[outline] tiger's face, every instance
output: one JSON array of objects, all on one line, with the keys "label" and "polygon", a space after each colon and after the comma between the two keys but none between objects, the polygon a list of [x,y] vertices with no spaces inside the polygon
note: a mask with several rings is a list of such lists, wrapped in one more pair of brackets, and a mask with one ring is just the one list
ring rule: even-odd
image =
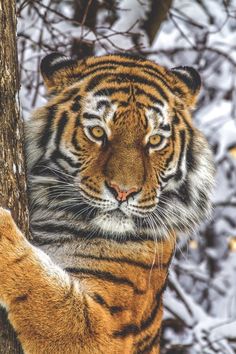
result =
[{"label": "tiger's face", "polygon": [[134,227],[134,217],[143,218],[156,210],[161,189],[163,185],[159,177],[165,169],[165,160],[173,151],[173,143],[171,139],[171,130],[166,106],[160,102],[152,107],[146,105],[142,98],[135,97],[135,87],[132,83],[128,86],[130,91],[124,101],[119,96],[111,100],[108,96],[97,97],[90,94],[85,97],[81,117],[81,124],[78,128],[76,139],[82,150],[81,161],[81,170],[75,178],[75,182],[81,194],[88,203],[98,208],[98,213],[94,221],[97,225],[101,225],[108,230],[114,228],[133,231]]},{"label": "tiger's face", "polygon": [[[51,185],[54,196],[57,189],[66,185],[63,201],[55,199],[55,204],[61,205],[77,205],[75,216],[84,218],[91,227],[109,235],[148,234],[164,235],[176,228],[185,231],[201,221],[209,209],[209,195],[212,187],[213,171],[211,154],[206,141],[200,132],[193,126],[190,111],[194,105],[200,85],[200,77],[193,68],[177,68],[170,71],[149,61],[122,55],[112,55],[88,59],[82,62],[77,62],[55,53],[45,58],[42,64],[42,71],[48,91],[53,95],[48,104],[39,111],[29,124],[29,160],[32,184],[32,190],[38,190],[38,185]],[[47,196],[50,202],[50,191]]]}]

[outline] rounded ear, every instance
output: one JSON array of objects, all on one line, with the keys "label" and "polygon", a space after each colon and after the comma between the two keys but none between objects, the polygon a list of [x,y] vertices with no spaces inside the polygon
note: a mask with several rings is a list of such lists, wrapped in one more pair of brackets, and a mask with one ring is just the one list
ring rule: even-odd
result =
[{"label": "rounded ear", "polygon": [[[174,80],[174,88],[176,88],[176,92],[177,96],[181,96],[181,98],[189,108],[194,107],[201,85],[201,79],[199,74],[195,69],[191,67],[184,66],[182,67],[176,67],[171,69],[171,73],[173,74]],[[181,94],[179,93],[182,92]]]},{"label": "rounded ear", "polygon": [[55,52],[48,55],[42,59],[41,63],[40,68],[44,81],[45,86],[49,90],[53,90],[57,91],[64,87],[67,84],[73,81],[72,78],[74,69],[78,65],[77,61],[60,53]]}]

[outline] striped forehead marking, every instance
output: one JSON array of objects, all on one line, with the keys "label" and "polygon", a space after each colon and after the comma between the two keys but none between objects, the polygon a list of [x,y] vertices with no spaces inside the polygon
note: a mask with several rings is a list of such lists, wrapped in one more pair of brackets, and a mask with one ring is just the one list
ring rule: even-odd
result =
[{"label": "striped forehead marking", "polygon": [[[128,94],[130,90],[127,86],[130,82],[137,87],[137,89],[144,92],[137,91],[137,95],[144,94],[151,99],[154,103],[158,96],[165,101],[168,102],[172,94],[172,88],[170,84],[167,71],[163,68],[149,61],[143,60],[139,60],[122,56],[112,56],[98,57],[94,60],[87,60],[84,72],[76,76],[81,80],[85,79],[84,92],[89,92],[93,91],[96,96],[106,95],[110,96],[118,92]],[[148,86],[150,90],[146,90]]]},{"label": "striped forehead marking", "polygon": [[[110,97],[104,96],[97,96],[92,93],[88,93],[86,98],[84,101],[84,105],[82,113],[83,120],[85,125],[89,126],[102,123],[102,126],[107,125],[111,121],[115,121],[116,116],[119,111],[119,100],[117,103],[111,102]],[[168,108],[168,104],[162,101],[158,100],[156,104],[152,104],[150,107],[146,108],[142,105],[137,102],[137,106],[138,110],[137,113],[140,118],[139,109],[143,110],[144,116],[148,123],[147,122],[146,128],[148,125],[153,129],[151,130],[161,131],[163,135],[167,137],[170,136],[171,131],[169,119]],[[128,103],[126,107],[128,108]]]},{"label": "striped forehead marking", "polygon": [[94,121],[93,123],[101,121],[105,123],[108,123],[113,117],[117,109],[117,105],[113,103],[111,103],[109,98],[106,96],[101,96],[97,97],[92,93],[88,93],[86,99],[84,100],[85,102],[82,113],[83,118],[88,121]]}]

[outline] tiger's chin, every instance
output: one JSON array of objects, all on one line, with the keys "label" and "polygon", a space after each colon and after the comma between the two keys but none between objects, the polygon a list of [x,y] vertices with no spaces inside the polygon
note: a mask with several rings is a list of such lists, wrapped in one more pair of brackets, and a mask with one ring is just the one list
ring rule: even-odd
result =
[{"label": "tiger's chin", "polygon": [[92,223],[94,227],[99,229],[106,234],[109,233],[112,235],[115,234],[121,235],[134,234],[136,233],[136,227],[134,222],[132,218],[132,216],[128,216],[121,211],[119,210],[113,210],[115,211],[110,211],[105,213],[103,212],[99,213],[92,221]]}]

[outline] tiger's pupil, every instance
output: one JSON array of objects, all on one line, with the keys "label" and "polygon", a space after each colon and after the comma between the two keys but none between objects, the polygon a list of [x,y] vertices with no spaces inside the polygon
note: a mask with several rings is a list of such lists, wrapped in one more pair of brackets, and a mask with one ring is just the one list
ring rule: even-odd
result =
[{"label": "tiger's pupil", "polygon": [[92,128],[91,129],[90,131],[93,136],[93,137],[98,138],[98,139],[103,137],[105,134],[104,130],[100,127],[98,126],[96,126]]},{"label": "tiger's pupil", "polygon": [[161,143],[162,139],[163,138],[159,135],[154,135],[150,137],[149,140],[150,145],[155,146],[156,146]]}]

